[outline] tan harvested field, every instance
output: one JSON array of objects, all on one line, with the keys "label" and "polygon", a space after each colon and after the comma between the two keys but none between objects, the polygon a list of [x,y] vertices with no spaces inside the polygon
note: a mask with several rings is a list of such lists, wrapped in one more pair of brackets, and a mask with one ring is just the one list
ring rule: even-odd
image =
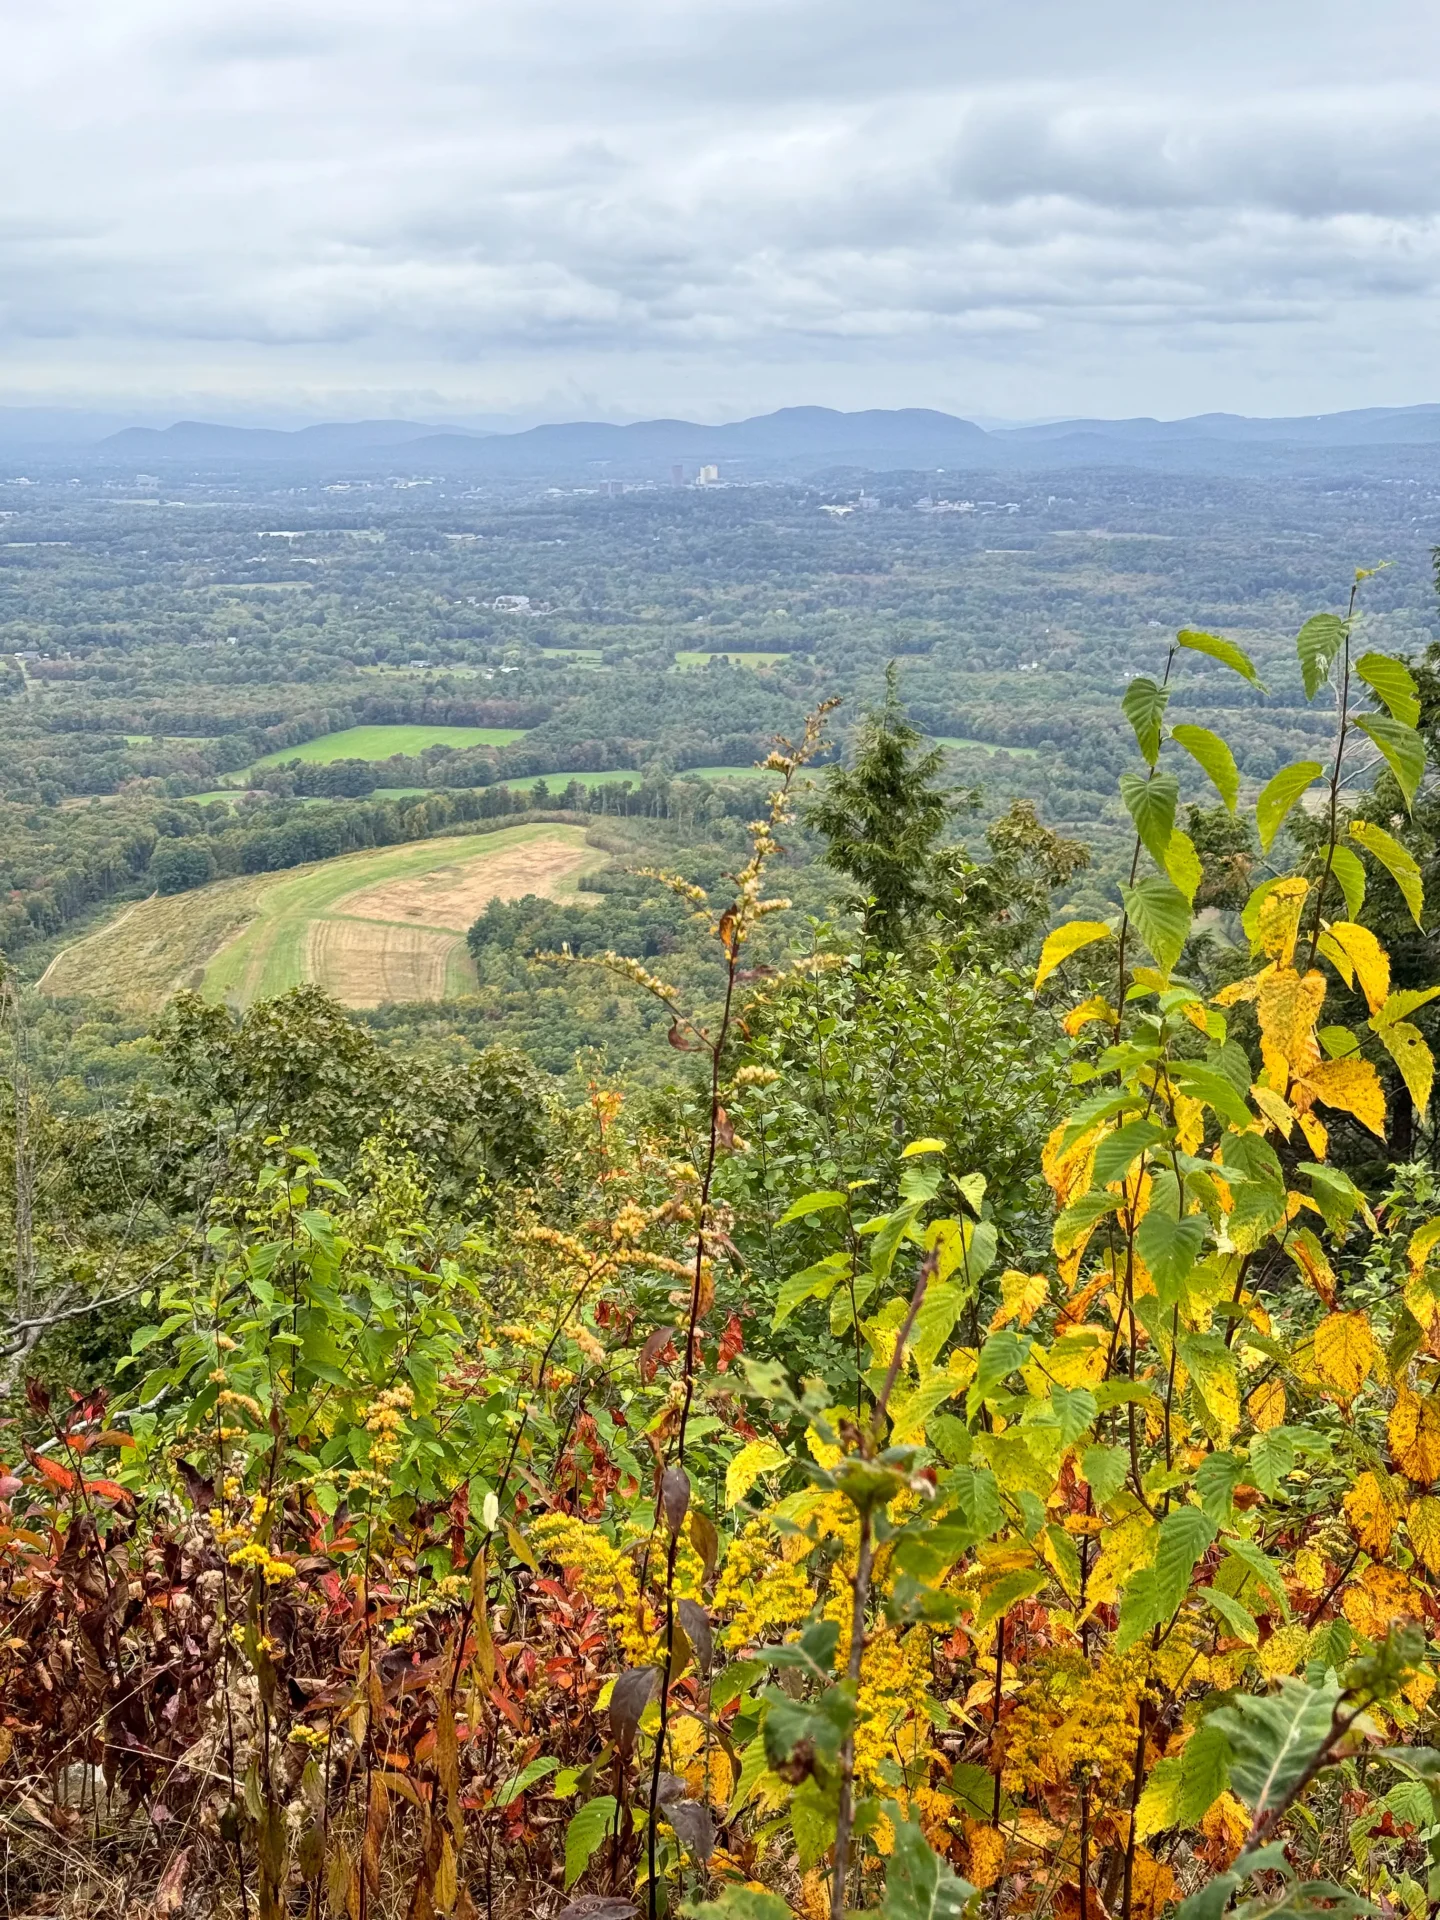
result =
[{"label": "tan harvested field", "polygon": [[392,1001],[437,1000],[473,989],[476,975],[463,936],[492,898],[515,899],[531,893],[557,899],[573,893],[579,876],[606,864],[606,854],[587,845],[582,828],[534,823],[489,834],[438,838],[264,875],[222,881],[194,891],[140,902],[55,958],[41,984],[51,994],[96,994],[137,1013],[151,1013],[183,986],[240,1008],[309,980],[323,986],[344,1004],[365,1008]]},{"label": "tan harvested field", "polygon": [[362,889],[335,902],[331,912],[370,921],[408,922],[427,927],[466,931],[494,897],[509,901],[531,894],[553,899],[573,890],[578,875],[596,864],[592,848],[554,837],[527,843]]},{"label": "tan harvested field", "polygon": [[454,971],[469,969],[463,936],[430,928],[397,926],[371,920],[330,918],[312,921],[307,928],[303,966],[306,977],[321,983],[346,1006],[364,1009],[394,1001],[443,1000]]}]

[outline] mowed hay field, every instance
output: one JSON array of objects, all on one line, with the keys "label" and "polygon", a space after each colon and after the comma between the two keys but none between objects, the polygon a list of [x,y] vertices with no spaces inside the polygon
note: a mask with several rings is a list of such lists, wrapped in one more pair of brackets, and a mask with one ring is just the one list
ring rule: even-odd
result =
[{"label": "mowed hay field", "polygon": [[606,854],[587,845],[581,827],[535,824],[484,834],[441,838],[346,856],[277,874],[221,882],[192,892],[145,901],[56,958],[41,984],[50,994],[101,994],[136,1012],[151,1012],[180,987],[195,987],[208,998],[242,1007],[310,980],[347,1005],[364,1008],[391,1001],[436,1000],[467,991],[476,983],[464,933],[492,898],[567,897],[582,876],[605,864]]},{"label": "mowed hay field", "polygon": [[524,737],[523,729],[411,724],[374,724],[349,728],[269,753],[254,763],[258,768],[297,760],[312,764],[328,764],[341,759],[382,761],[396,754],[416,755],[429,746],[444,745],[458,750],[481,745],[502,746]]}]

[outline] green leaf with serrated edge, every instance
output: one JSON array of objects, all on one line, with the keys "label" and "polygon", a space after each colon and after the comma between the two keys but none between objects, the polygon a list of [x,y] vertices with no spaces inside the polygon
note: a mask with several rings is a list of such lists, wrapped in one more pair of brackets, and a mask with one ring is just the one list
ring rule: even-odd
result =
[{"label": "green leaf with serrated edge", "polygon": [[771,1329],[777,1330],[805,1300],[812,1298],[826,1299],[850,1266],[849,1252],[841,1251],[830,1255],[786,1279],[777,1291],[776,1306]]},{"label": "green leaf with serrated edge", "polygon": [[1177,828],[1171,832],[1163,864],[1165,873],[1185,899],[1187,906],[1193,907],[1195,895],[1204,878],[1204,868],[1193,841],[1187,833]]},{"label": "green leaf with serrated edge", "polygon": [[1095,1505],[1100,1508],[1109,1502],[1124,1484],[1128,1471],[1128,1457],[1121,1448],[1097,1445],[1085,1449],[1080,1459],[1080,1471],[1091,1491]]},{"label": "green leaf with serrated edge", "polygon": [[1176,1220],[1159,1213],[1153,1205],[1142,1220],[1136,1234],[1136,1250],[1150,1274],[1162,1304],[1168,1308],[1175,1303],[1181,1283],[1194,1267],[1203,1246],[1206,1224],[1203,1215],[1191,1215]]},{"label": "green leaf with serrated edge", "polygon": [[1310,617],[1297,635],[1296,650],[1300,662],[1307,699],[1313,699],[1327,679],[1332,665],[1344,644],[1346,624],[1337,616],[1329,612]]},{"label": "green leaf with serrated edge", "polygon": [[1195,1827],[1229,1785],[1230,1753],[1228,1741],[1222,1730],[1206,1719],[1199,1725],[1186,1743],[1181,1755],[1181,1787],[1178,1825]]},{"label": "green leaf with serrated edge", "polygon": [[1130,886],[1122,885],[1121,894],[1129,921],[1163,972],[1168,974],[1177,962],[1192,924],[1192,910],[1184,896],[1167,877],[1149,876]]},{"label": "green leaf with serrated edge", "polygon": [[1372,651],[1361,656],[1354,666],[1355,673],[1385,705],[1395,720],[1410,728],[1418,727],[1421,711],[1416,683],[1408,668],[1398,659]]},{"label": "green leaf with serrated edge", "polygon": [[1334,1711],[1341,1692],[1336,1680],[1312,1688],[1292,1678],[1282,1678],[1277,1693],[1261,1695],[1234,1694],[1229,1704],[1213,1711],[1208,1720],[1224,1733],[1230,1747],[1230,1786],[1257,1819],[1282,1806],[1308,1773],[1330,1738]]},{"label": "green leaf with serrated edge", "polygon": [[1350,835],[1387,870],[1404,898],[1417,927],[1421,926],[1424,903],[1423,884],[1418,864],[1406,848],[1380,827],[1368,821],[1351,821]]},{"label": "green leaf with serrated edge", "polygon": [[1259,1631],[1257,1621],[1239,1602],[1215,1588],[1207,1586],[1197,1590],[1197,1597],[1205,1601],[1229,1628],[1233,1635],[1253,1647],[1258,1645]]},{"label": "green leaf with serrated edge", "polygon": [[1136,1093],[1127,1091],[1119,1094],[1099,1093],[1084,1100],[1067,1116],[1059,1150],[1061,1154],[1068,1152],[1071,1146],[1100,1121],[1114,1116],[1123,1111],[1141,1106],[1142,1100]]},{"label": "green leaf with serrated edge", "polygon": [[1145,1633],[1171,1619],[1185,1599],[1194,1568],[1216,1536],[1216,1525],[1199,1507],[1183,1506],[1174,1509],[1161,1523],[1153,1564],[1134,1575],[1122,1595],[1119,1624],[1115,1644],[1116,1653],[1123,1653]]},{"label": "green leaf with serrated edge", "polygon": [[1201,653],[1227,666],[1261,691],[1265,690],[1250,659],[1235,643],[1203,631],[1187,629],[1177,633],[1177,644],[1182,648]]},{"label": "green leaf with serrated edge", "polygon": [[1278,1567],[1255,1543],[1238,1538],[1228,1538],[1224,1543],[1228,1557],[1241,1563],[1274,1602],[1287,1622],[1291,1619],[1291,1608]]},{"label": "green leaf with serrated edge", "polygon": [[1151,1768],[1135,1812],[1135,1837],[1142,1842],[1179,1824],[1181,1788],[1182,1755],[1173,1755],[1158,1760]]},{"label": "green leaf with serrated edge", "polygon": [[1177,1086],[1187,1095],[1208,1105],[1222,1118],[1232,1125],[1245,1129],[1253,1124],[1253,1118],[1244,1100],[1229,1077],[1224,1073],[1197,1062],[1183,1061],[1175,1064],[1171,1071]]},{"label": "green leaf with serrated edge", "polygon": [[617,1808],[614,1796],[605,1795],[591,1800],[580,1807],[567,1825],[565,1839],[565,1886],[567,1891],[586,1869],[592,1856],[613,1830]]},{"label": "green leaf with serrated edge", "polygon": [[1207,1455],[1201,1462],[1195,1476],[1195,1488],[1203,1510],[1218,1525],[1224,1525],[1231,1518],[1233,1490],[1245,1477],[1246,1461],[1232,1452],[1218,1450]]},{"label": "green leaf with serrated edge", "polygon": [[1101,1140],[1096,1152],[1093,1177],[1097,1186],[1107,1186],[1124,1178],[1139,1155],[1170,1136],[1172,1130],[1150,1120],[1138,1119],[1127,1123]]},{"label": "green leaf with serrated edge", "polygon": [[1071,1252],[1085,1234],[1093,1228],[1095,1223],[1120,1205],[1120,1196],[1103,1192],[1092,1191],[1071,1204],[1057,1217],[1054,1225],[1052,1242],[1055,1252],[1062,1257]]},{"label": "green leaf with serrated edge", "polygon": [[1257,828],[1262,851],[1268,851],[1285,820],[1302,795],[1323,772],[1322,764],[1312,761],[1301,761],[1283,768],[1262,788],[1256,803]]},{"label": "green leaf with serrated edge", "polygon": [[1208,729],[1187,722],[1171,728],[1171,738],[1195,761],[1210,780],[1229,812],[1235,812],[1239,794],[1240,776],[1232,751],[1222,737]]},{"label": "green leaf with serrated edge", "polygon": [[503,1783],[496,1794],[494,1804],[501,1807],[509,1806],[539,1780],[545,1778],[559,1766],[558,1760],[550,1757],[538,1757],[527,1764],[517,1775]]},{"label": "green leaf with serrated edge", "polygon": [[892,1804],[888,1810],[894,1834],[894,1845],[886,1866],[884,1898],[879,1909],[884,1920],[960,1920],[977,1889],[962,1879],[931,1848],[918,1824],[900,1817],[898,1808]]},{"label": "green leaf with serrated edge", "polygon": [[844,1192],[828,1190],[808,1193],[799,1197],[785,1210],[777,1224],[785,1225],[816,1212],[845,1207],[848,1197]]},{"label": "green leaf with serrated edge", "polygon": [[1294,1438],[1282,1425],[1256,1434],[1248,1444],[1251,1467],[1250,1478],[1272,1499],[1278,1492],[1280,1483],[1296,1466],[1296,1454]]},{"label": "green leaf with serrated edge", "polygon": [[757,1734],[744,1749],[740,1756],[741,1763],[733,1794],[725,1815],[727,1823],[733,1821],[747,1802],[768,1766],[763,1734]]},{"label": "green leaf with serrated edge", "polygon": [[1425,758],[1424,744],[1419,732],[1387,715],[1371,714],[1359,716],[1354,724],[1371,739],[1385,758],[1408,806],[1412,808],[1414,798],[1424,774]]},{"label": "green leaf with serrated edge", "polygon": [[1162,721],[1169,696],[1167,691],[1144,675],[1131,682],[1122,700],[1122,711],[1132,726],[1143,757],[1152,768],[1159,756]]},{"label": "green leaf with serrated edge", "polygon": [[792,1920],[790,1906],[780,1896],[759,1890],[746,1884],[732,1882],[723,1886],[717,1899],[709,1901],[689,1901],[679,1909],[685,1920]]},{"label": "green leaf with serrated edge", "polygon": [[1148,777],[1122,772],[1119,782],[1120,794],[1142,843],[1158,865],[1163,866],[1166,852],[1174,825],[1179,796],[1178,781],[1174,775],[1155,771]]},{"label": "green leaf with serrated edge", "polygon": [[1356,854],[1347,847],[1335,845],[1329,851],[1331,877],[1339,884],[1345,901],[1347,918],[1353,922],[1359,919],[1365,896],[1366,887],[1364,866]]}]

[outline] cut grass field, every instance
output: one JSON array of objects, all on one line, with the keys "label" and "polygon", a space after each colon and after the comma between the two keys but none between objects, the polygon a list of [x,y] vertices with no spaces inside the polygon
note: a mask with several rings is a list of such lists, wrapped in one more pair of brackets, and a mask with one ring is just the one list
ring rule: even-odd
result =
[{"label": "cut grass field", "polygon": [[957,751],[992,756],[1003,752],[1019,758],[1038,758],[1039,749],[1030,747],[1010,746],[953,736],[936,736],[934,744]]},{"label": "cut grass field", "polygon": [[678,650],[675,655],[675,667],[680,670],[704,669],[712,659],[724,659],[739,667],[760,667],[772,665],[790,657],[786,651],[742,650]]},{"label": "cut grass field", "polygon": [[524,729],[471,727],[416,724],[376,725],[350,727],[294,746],[276,750],[256,761],[255,766],[279,765],[295,759],[311,764],[328,764],[341,759],[384,760],[396,754],[414,755],[431,746],[442,745],[458,749],[480,746],[502,746],[524,737]]},{"label": "cut grass field", "polygon": [[49,994],[98,994],[135,1013],[150,1013],[183,986],[239,1008],[311,980],[351,1007],[366,1007],[399,1000],[437,1000],[472,989],[476,979],[463,936],[491,898],[568,897],[581,876],[605,864],[606,854],[587,845],[583,828],[533,823],[492,833],[440,838],[349,856],[273,874],[223,881],[191,892],[144,901],[57,957],[41,983]]}]

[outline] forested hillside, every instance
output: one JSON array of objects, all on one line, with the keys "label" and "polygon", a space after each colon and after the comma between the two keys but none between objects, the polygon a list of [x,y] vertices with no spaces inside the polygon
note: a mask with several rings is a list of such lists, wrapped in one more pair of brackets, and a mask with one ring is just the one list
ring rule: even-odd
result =
[{"label": "forested hillside", "polygon": [[[577,784],[564,819],[609,836],[581,894],[494,899],[469,928],[474,995],[354,1017],[312,985],[235,1009],[181,988],[150,1018],[35,992],[45,858],[106,871],[113,898],[279,866],[286,834],[382,845],[535,802],[502,773],[413,796],[186,800],[187,790],[275,744],[261,657],[295,641],[259,604],[247,647],[204,649],[193,690],[119,617],[18,668],[14,817],[26,822],[7,938],[0,1174],[0,1799],[7,1912],[644,1920],[941,1920],[1428,1914],[1440,1898],[1440,1185],[1433,1114],[1440,679],[1410,582],[1360,572],[1334,611],[1300,610],[1283,656],[1270,635],[1300,562],[1258,617],[1118,636],[1079,690],[987,706],[915,608],[915,670],[857,644],[848,703],[829,696],[842,654],[795,644],[777,668],[561,664],[518,642],[514,667],[463,635],[484,693],[413,680],[450,726],[517,727],[579,773],[585,741],[645,729],[658,757],[608,814]],[[63,751],[92,695],[150,730],[161,698],[208,742],[119,742],[93,806],[22,788],[91,779],[104,756]],[[943,737],[1044,727],[1033,786],[977,796]],[[308,663],[328,726],[400,724],[331,688],[361,671],[326,652],[327,613]],[[684,739],[717,766],[774,731],[764,782],[676,779]],[[1100,830],[1081,834],[1058,793],[1105,763]],[[510,580],[559,600],[557,573]]]}]

